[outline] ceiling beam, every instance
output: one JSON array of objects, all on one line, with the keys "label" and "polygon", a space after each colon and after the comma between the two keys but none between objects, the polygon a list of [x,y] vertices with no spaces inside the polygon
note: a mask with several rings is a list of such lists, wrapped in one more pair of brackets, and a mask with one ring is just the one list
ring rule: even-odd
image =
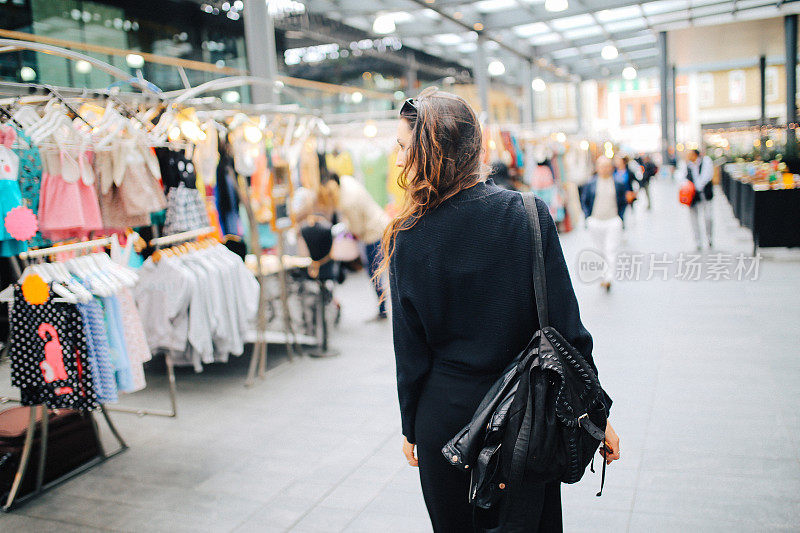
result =
[{"label": "ceiling beam", "polygon": [[[445,11],[441,8],[428,3],[424,0],[410,0],[422,7],[429,9],[437,13],[444,19],[459,27],[463,30],[474,31],[487,40],[497,43],[503,49],[513,55],[525,60],[532,61],[537,60],[531,54],[519,48],[507,43],[506,41],[485,29],[476,30],[475,26],[456,18]],[[539,65],[543,68],[547,68],[559,76],[556,66],[550,64],[546,65]]]}]

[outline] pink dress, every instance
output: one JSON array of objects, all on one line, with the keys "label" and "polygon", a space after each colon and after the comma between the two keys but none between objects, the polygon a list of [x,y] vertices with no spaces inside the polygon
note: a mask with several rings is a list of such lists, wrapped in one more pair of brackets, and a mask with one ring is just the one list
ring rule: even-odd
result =
[{"label": "pink dress", "polygon": [[88,238],[90,234],[103,228],[97,196],[94,186],[94,176],[91,170],[91,153],[87,151],[43,149],[44,169],[40,193],[39,222],[42,235],[51,240],[56,241],[76,238],[81,239]]}]

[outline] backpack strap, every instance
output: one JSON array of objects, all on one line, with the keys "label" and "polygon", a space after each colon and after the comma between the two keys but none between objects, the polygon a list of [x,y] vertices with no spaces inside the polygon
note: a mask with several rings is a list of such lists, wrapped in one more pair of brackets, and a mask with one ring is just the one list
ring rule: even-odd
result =
[{"label": "backpack strap", "polygon": [[534,193],[522,193],[523,202],[528,216],[530,228],[533,260],[533,276],[534,294],[536,303],[540,330],[549,325],[547,300],[545,266],[543,248],[541,227]]}]

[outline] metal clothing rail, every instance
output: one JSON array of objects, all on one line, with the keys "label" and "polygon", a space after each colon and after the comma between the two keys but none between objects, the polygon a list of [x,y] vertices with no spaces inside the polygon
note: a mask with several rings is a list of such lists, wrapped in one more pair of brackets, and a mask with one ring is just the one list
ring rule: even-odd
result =
[{"label": "metal clothing rail", "polygon": [[212,226],[207,226],[195,230],[191,230],[152,239],[149,244],[157,249],[161,247],[183,242],[190,241],[212,233],[216,230]]},{"label": "metal clothing rail", "polygon": [[146,91],[156,94],[145,80],[134,77],[118,68],[96,58],[61,47],[21,40],[0,38],[0,53],[22,50],[30,50],[42,52],[51,55],[60,56],[73,61],[85,61],[110,75],[139,87],[143,92]]},{"label": "metal clothing rail", "polygon": [[97,247],[105,247],[110,246],[115,242],[119,243],[116,234],[111,236],[88,241],[84,241],[58,246],[43,248],[22,252],[18,255],[21,259],[25,260],[43,257],[56,254],[74,251],[80,251]]}]

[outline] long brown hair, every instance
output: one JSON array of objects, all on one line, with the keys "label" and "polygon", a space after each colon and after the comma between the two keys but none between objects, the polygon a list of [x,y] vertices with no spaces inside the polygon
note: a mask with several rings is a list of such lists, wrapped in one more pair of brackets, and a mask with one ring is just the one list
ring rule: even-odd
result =
[{"label": "long brown hair", "polygon": [[482,151],[482,132],[476,114],[463,98],[429,87],[415,99],[408,101],[401,110],[401,119],[407,120],[412,133],[407,159],[398,179],[399,186],[405,191],[404,204],[399,214],[386,228],[382,241],[382,262],[375,275],[376,280],[386,272],[394,252],[395,239],[400,232],[412,228],[421,217],[461,191],[475,185],[483,179],[485,172],[481,159]]}]

